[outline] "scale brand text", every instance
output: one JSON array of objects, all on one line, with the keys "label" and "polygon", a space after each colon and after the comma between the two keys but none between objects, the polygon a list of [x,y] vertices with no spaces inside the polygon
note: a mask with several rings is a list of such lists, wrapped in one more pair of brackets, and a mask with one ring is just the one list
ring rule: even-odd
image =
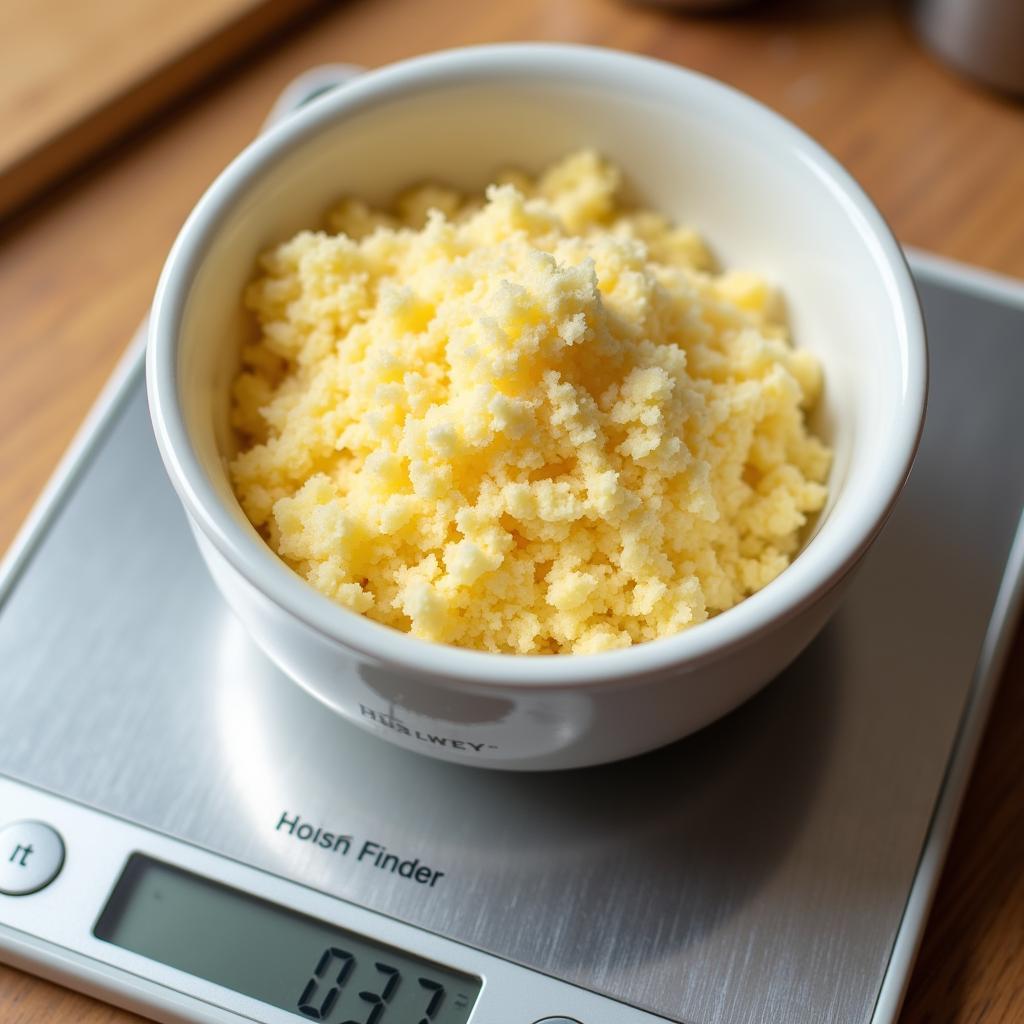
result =
[{"label": "scale brand text", "polygon": [[328,831],[303,819],[297,814],[292,815],[286,809],[281,815],[275,827],[276,831],[286,834],[299,841],[306,842],[345,857],[352,855],[356,862],[432,888],[446,874],[422,863],[418,858],[404,859],[388,850],[384,845],[368,839],[360,842],[351,835]]}]

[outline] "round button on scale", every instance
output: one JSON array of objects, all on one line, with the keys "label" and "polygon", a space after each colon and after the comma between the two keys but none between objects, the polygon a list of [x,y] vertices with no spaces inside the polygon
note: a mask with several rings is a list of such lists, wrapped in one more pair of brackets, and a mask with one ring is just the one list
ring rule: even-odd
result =
[{"label": "round button on scale", "polygon": [[580,1022],[574,1019],[559,1016],[557,1017],[547,1017],[537,1021],[533,1024],[580,1024]]},{"label": "round button on scale", "polygon": [[0,827],[0,894],[18,896],[34,893],[50,884],[59,873],[64,861],[64,844],[59,834],[47,824],[35,821],[20,821]]}]

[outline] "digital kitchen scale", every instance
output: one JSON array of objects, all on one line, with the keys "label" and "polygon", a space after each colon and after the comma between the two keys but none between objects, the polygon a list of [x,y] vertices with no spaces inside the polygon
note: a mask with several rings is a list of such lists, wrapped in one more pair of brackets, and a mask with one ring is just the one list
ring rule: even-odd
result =
[{"label": "digital kitchen scale", "polygon": [[[5,961],[164,1021],[362,1024],[528,1024],[547,1019],[592,1024],[851,1024],[894,1021],[1022,594],[1024,475],[1024,287],[918,255],[911,258],[926,312],[932,361],[931,397],[923,443],[909,486],[835,619],[799,661],[756,699],[700,734],[634,761],[558,774],[497,773],[434,761],[392,746],[348,724],[280,674],[247,640],[207,577],[156,451],[146,409],[139,341],[133,346],[8,557],[0,583],[0,893],[0,954]],[[288,104],[326,83],[314,75],[289,94]]]}]

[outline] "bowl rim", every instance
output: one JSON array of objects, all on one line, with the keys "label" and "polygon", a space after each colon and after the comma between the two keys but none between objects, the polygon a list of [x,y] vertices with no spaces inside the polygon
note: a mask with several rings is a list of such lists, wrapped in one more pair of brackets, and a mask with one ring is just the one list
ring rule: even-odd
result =
[{"label": "bowl rim", "polygon": [[[927,392],[928,360],[924,325],[915,286],[902,250],[879,211],[849,173],[817,143],[782,116],[743,93],[708,76],[656,59],[599,47],[551,43],[501,43],[439,51],[372,70],[317,99],[249,144],[211,184],[182,227],[161,273],[150,318],[146,376],[151,415],[161,456],[181,502],[204,536],[240,576],[282,610],[324,638],[391,668],[488,688],[492,685],[549,688],[610,685],[666,670],[689,671],[761,638],[821,599],[851,571],[884,525],[908,476],[922,433]],[[191,443],[178,397],[178,339],[192,280],[221,225],[250,185],[291,149],[338,120],[427,85],[459,84],[505,76],[537,78],[540,72],[571,81],[615,80],[635,88],[685,91],[690,102],[758,121],[779,137],[780,146],[811,167],[847,210],[882,275],[900,342],[903,377],[897,429],[877,461],[869,493],[844,498],[854,507],[852,522],[840,536],[828,535],[835,507],[813,539],[778,577],[759,591],[694,628],[623,649],[587,654],[518,655],[471,650],[419,639],[336,604],[292,571],[251,528],[247,531],[222,504]]]}]

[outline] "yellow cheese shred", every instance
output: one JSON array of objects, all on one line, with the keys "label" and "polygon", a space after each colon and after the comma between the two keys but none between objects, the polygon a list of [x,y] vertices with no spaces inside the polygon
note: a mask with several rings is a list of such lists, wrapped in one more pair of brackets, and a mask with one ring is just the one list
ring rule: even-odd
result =
[{"label": "yellow cheese shred", "polygon": [[820,396],[822,374],[814,356],[791,345],[777,293],[761,277],[742,271],[716,273],[700,237],[656,213],[623,205],[619,170],[587,150],[564,159],[537,179],[510,172],[475,197],[431,184],[411,189],[386,213],[349,198],[330,214],[326,231],[305,231],[265,254],[244,299],[259,325],[233,388],[233,421],[242,445],[229,470],[241,507],[275,552],[316,589],[346,608],[421,638],[485,651],[519,653],[592,653],[652,640],[699,624],[771,582],[797,554],[805,524],[825,503],[830,451],[808,428],[806,418]]}]

